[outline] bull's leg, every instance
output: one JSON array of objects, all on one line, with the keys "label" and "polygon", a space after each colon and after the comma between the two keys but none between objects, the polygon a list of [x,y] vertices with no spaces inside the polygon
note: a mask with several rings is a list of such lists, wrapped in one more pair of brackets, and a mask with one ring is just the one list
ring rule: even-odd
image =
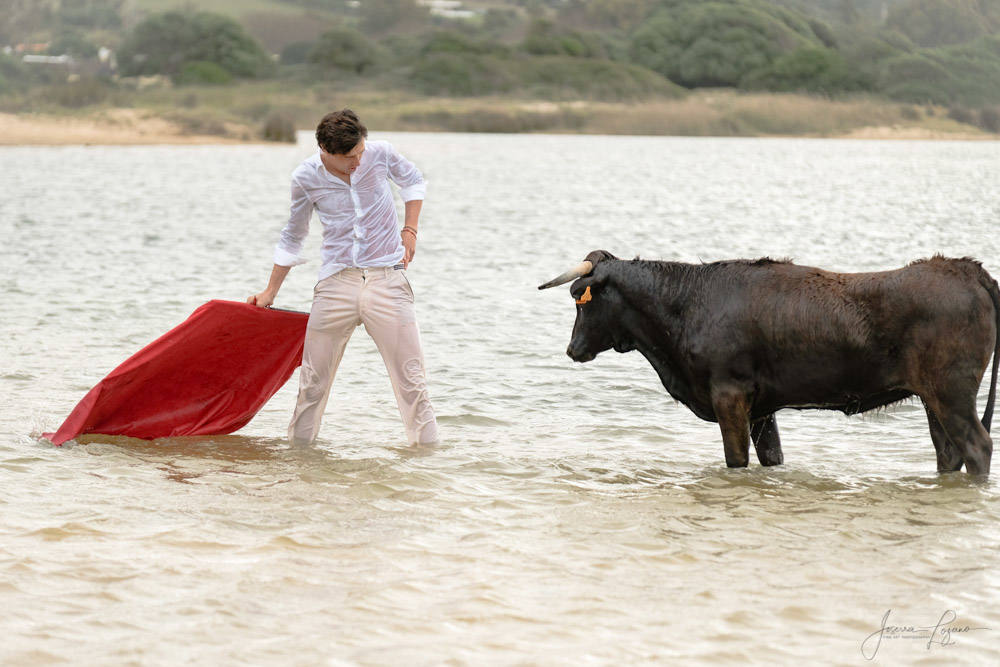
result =
[{"label": "bull's leg", "polygon": [[747,399],[744,393],[734,389],[722,388],[712,390],[713,408],[722,433],[726,462],[728,467],[744,467],[748,466],[749,436],[749,412]]},{"label": "bull's leg", "polygon": [[988,433],[982,425],[974,409],[951,413],[941,413],[940,420],[949,439],[959,451],[964,461],[967,473],[974,476],[985,476],[989,474],[992,449],[992,441]]},{"label": "bull's leg", "polygon": [[939,473],[959,471],[963,464],[963,459],[957,448],[952,444],[940,422],[925,401],[924,406],[928,421],[931,437],[936,451],[937,461],[937,469]]},{"label": "bull's leg", "polygon": [[986,477],[989,473],[992,450],[992,441],[976,413],[976,395],[978,388],[978,381],[946,384],[945,391],[939,396],[924,397],[933,414],[937,417],[948,439],[957,450],[964,462],[967,473],[971,475]]},{"label": "bull's leg", "polygon": [[775,418],[773,414],[751,425],[750,433],[759,462],[764,466],[779,465],[783,463],[783,454]]}]

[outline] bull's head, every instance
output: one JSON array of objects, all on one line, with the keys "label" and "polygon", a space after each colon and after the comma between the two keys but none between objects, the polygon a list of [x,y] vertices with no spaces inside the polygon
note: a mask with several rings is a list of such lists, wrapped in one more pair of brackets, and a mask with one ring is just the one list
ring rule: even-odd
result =
[{"label": "bull's head", "polygon": [[621,296],[613,289],[605,289],[608,273],[600,262],[618,259],[605,251],[592,251],[582,263],[557,277],[539,286],[541,290],[574,281],[569,291],[577,303],[577,315],[567,353],[574,361],[583,362],[590,361],[601,352],[616,346],[617,320],[620,316]]}]

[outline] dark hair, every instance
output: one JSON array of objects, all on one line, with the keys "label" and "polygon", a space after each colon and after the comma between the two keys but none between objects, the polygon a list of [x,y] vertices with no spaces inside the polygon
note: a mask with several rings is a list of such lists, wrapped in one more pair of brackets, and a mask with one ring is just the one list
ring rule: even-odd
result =
[{"label": "dark hair", "polygon": [[339,111],[332,112],[323,117],[316,129],[316,139],[319,147],[331,154],[347,154],[364,138],[368,135],[367,129],[352,110],[346,108]]}]

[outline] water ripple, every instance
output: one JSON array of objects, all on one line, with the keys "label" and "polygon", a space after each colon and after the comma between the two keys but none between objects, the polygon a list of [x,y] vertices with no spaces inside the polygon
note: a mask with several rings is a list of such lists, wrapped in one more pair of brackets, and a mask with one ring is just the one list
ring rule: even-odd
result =
[{"label": "water ripple", "polygon": [[[107,663],[495,664],[857,663],[861,644],[890,608],[898,624],[933,625],[948,608],[970,625],[996,629],[958,636],[952,648],[888,639],[879,651],[886,662],[938,661],[974,665],[999,662],[1000,499],[995,482],[975,483],[962,474],[938,475],[922,408],[911,402],[865,418],[810,411],[779,413],[786,464],[727,470],[718,431],[669,398],[642,357],[608,352],[589,364],[573,364],[564,354],[576,312],[565,289],[539,293],[534,287],[598,247],[623,255],[691,261],[770,255],[845,271],[882,270],[934,252],[975,256],[1000,275],[1000,238],[996,234],[1000,149],[996,144],[399,134],[389,137],[423,168],[433,186],[421,225],[421,250],[412,268],[431,391],[445,437],[437,447],[407,447],[383,364],[362,330],[349,343],[315,448],[290,448],[283,437],[296,392],[293,380],[238,435],[151,440],[90,435],[55,448],[41,439],[109,369],[212,298],[244,299],[266,278],[269,251],[287,208],[287,176],[309,146],[0,148],[5,170],[0,225],[11,242],[0,249],[6,271],[0,457],[0,598],[7,604],[0,664]],[[317,267],[315,261],[289,274],[278,305],[307,310]],[[55,178],[71,164],[87,164],[86,178]],[[60,201],[59,214],[38,214],[43,194]],[[594,155],[619,169],[595,169]],[[319,255],[315,232],[304,252]]]}]

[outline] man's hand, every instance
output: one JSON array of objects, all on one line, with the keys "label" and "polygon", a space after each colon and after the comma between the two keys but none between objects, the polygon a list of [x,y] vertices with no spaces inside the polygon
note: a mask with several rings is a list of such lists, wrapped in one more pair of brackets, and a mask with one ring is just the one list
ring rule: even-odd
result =
[{"label": "man's hand", "polygon": [[422,200],[417,199],[405,202],[404,226],[401,231],[401,237],[404,248],[404,268],[407,268],[409,264],[413,260],[415,253],[418,224],[419,215],[422,207]]},{"label": "man's hand", "polygon": [[404,249],[404,259],[403,257],[404,268],[408,268],[408,264],[412,261],[415,254],[416,239],[416,235],[407,230],[401,232],[401,238]]},{"label": "man's hand", "polygon": [[268,307],[272,305],[274,301],[274,294],[268,290],[264,290],[264,291],[256,295],[248,297],[247,304],[256,305],[260,307]]},{"label": "man's hand", "polygon": [[268,285],[265,290],[258,294],[247,298],[247,303],[261,307],[268,307],[272,305],[275,297],[283,281],[287,275],[291,267],[289,266],[283,266],[274,264]]}]

